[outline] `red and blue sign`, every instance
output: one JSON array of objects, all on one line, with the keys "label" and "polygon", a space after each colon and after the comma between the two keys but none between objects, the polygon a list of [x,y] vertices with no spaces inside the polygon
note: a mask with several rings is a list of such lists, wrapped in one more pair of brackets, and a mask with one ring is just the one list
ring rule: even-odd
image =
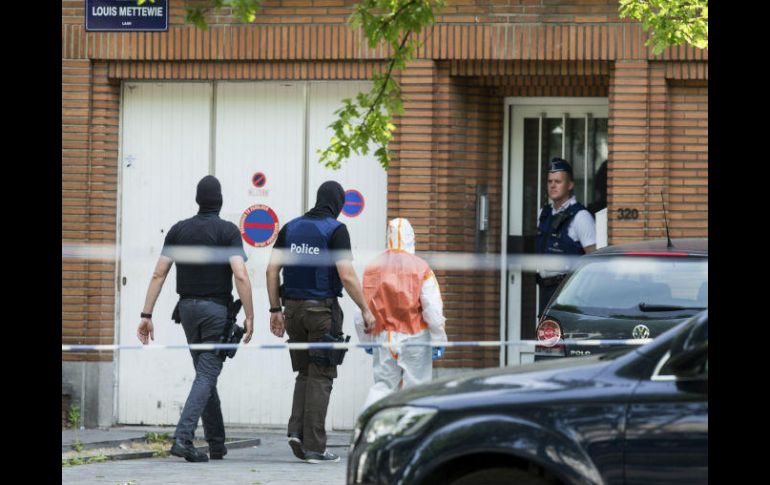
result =
[{"label": "red and blue sign", "polygon": [[240,229],[243,239],[250,245],[254,247],[264,247],[273,243],[278,233],[278,219],[275,213],[270,207],[260,204],[256,204],[251,206],[243,212],[240,222]]},{"label": "red and blue sign", "polygon": [[254,174],[252,178],[252,182],[255,187],[260,188],[264,187],[266,183],[266,177],[263,172],[258,172]]},{"label": "red and blue sign", "polygon": [[342,209],[342,213],[349,217],[355,217],[361,214],[365,206],[365,201],[363,195],[359,191],[352,189],[345,191],[345,203]]}]

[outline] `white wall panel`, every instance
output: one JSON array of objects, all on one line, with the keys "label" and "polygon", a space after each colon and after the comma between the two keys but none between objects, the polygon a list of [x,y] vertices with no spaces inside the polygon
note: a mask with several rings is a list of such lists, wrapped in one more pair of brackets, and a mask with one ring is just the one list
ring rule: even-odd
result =
[{"label": "white wall panel", "polygon": [[[302,206],[304,194],[310,207],[314,202],[318,186],[325,180],[338,180],[345,189],[356,189],[365,196],[365,208],[358,217],[339,216],[349,228],[358,276],[374,254],[385,249],[387,175],[372,155],[352,158],[337,172],[318,165],[316,150],[327,146],[332,131],[327,128],[342,100],[370,87],[364,82],[219,82],[215,88],[206,83],[127,83],[124,91],[122,128],[121,275],[128,279],[120,294],[120,343],[137,343],[136,327],[152,269],[160,253],[165,234],[174,222],[196,214],[195,189],[198,180],[212,169],[224,188],[221,217],[238,225],[243,211],[253,204],[267,205],[278,215],[280,227],[309,208]],[[229,424],[253,424],[284,427],[289,419],[294,379],[287,350],[241,350],[235,358],[226,360],[218,385],[225,421]],[[175,424],[195,374],[188,351],[122,351],[119,363],[119,423]],[[356,348],[348,353],[334,384],[327,421],[328,428],[350,429],[372,383],[371,357]],[[255,311],[254,343],[285,342],[269,333],[269,305],[265,283],[265,271],[271,247],[256,248],[244,243],[252,286]],[[175,272],[172,268],[154,313],[156,343],[185,343],[183,330],[169,318],[176,300]],[[344,332],[355,337],[352,300],[346,293],[341,303],[345,313]],[[267,184],[257,189],[251,179],[257,171],[266,174]],[[237,323],[243,323],[243,311]],[[214,148],[208,145],[213,136]]]},{"label": "white wall panel", "polygon": [[[309,165],[308,204],[313,205],[318,187],[326,180],[337,180],[345,190],[354,189],[362,193],[365,201],[364,209],[356,218],[341,214],[338,219],[347,225],[350,235],[354,258],[354,267],[360,280],[364,269],[376,253],[384,250],[386,246],[387,205],[387,174],[374,157],[372,148],[367,156],[353,156],[336,171],[329,169],[318,163],[317,150],[327,148],[333,132],[327,127],[335,119],[334,111],[341,107],[343,98],[354,98],[358,92],[370,89],[371,84],[367,82],[321,82],[310,84],[309,108],[308,153]],[[326,423],[335,428],[352,428],[369,389],[373,383],[372,358],[361,349],[353,349],[347,353],[344,364],[337,369],[339,377],[335,382]],[[340,301],[345,314],[343,332],[352,336],[350,341],[357,341],[353,320],[354,303],[347,293],[343,291],[344,297]]]},{"label": "white wall panel", "polygon": [[[299,83],[259,82],[217,84],[216,175],[223,185],[224,201],[221,217],[238,225],[244,210],[254,204],[268,205],[276,213],[280,227],[301,213],[303,112],[304,108],[303,85]],[[225,422],[275,425],[285,425],[289,420],[294,379],[287,350],[240,350],[234,359],[228,359],[218,384],[223,410]],[[265,272],[272,245],[258,248],[243,243],[248,257],[247,265],[252,286],[255,314],[253,343],[281,343],[289,338],[279,339],[269,332],[269,302],[267,294]],[[268,182],[258,190],[251,182],[255,172],[263,172]],[[238,324],[243,322],[243,312],[239,315]]]},{"label": "white wall panel", "polygon": [[[149,281],[163,245],[165,235],[173,224],[196,213],[195,193],[198,180],[208,173],[211,86],[205,83],[125,83],[123,90],[121,176],[120,279],[125,278],[125,286],[121,281],[118,343],[138,345],[136,333]],[[120,353],[118,360],[118,421],[122,423],[175,424],[195,373],[188,353],[184,350],[162,351],[141,351],[127,350]],[[165,344],[186,343],[182,326],[173,323],[170,317],[176,301],[176,272],[173,266],[153,312],[155,342]]]}]

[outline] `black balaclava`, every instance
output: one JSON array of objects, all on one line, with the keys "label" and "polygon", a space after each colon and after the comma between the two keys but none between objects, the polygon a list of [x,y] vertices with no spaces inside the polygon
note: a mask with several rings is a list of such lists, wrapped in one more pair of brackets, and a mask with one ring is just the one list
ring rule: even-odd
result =
[{"label": "black balaclava", "polygon": [[308,211],[305,215],[314,218],[331,217],[335,219],[338,217],[344,205],[344,200],[345,196],[343,187],[337,181],[326,181],[318,188],[316,203],[314,207]]},{"label": "black balaclava", "polygon": [[197,186],[196,201],[200,207],[199,214],[218,214],[221,209],[223,201],[220,182],[214,176],[208,175],[201,179]]}]

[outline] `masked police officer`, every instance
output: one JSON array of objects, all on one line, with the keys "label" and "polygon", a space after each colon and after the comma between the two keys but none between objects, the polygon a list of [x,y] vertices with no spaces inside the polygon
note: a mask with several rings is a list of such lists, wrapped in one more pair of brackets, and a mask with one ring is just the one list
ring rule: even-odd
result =
[{"label": "masked police officer", "polygon": [[[541,208],[538,217],[538,227],[536,241],[536,252],[544,254],[573,255],[582,255],[594,251],[596,247],[596,232],[594,219],[586,208],[578,202],[572,193],[574,186],[572,166],[565,160],[557,157],[550,162],[547,183],[548,197],[552,201]],[[540,289],[539,314],[540,316],[565,274],[551,271],[540,271],[536,278]]]},{"label": "masked police officer", "polygon": [[[350,239],[346,225],[336,220],[344,204],[344,190],[338,182],[328,181],[319,186],[315,207],[302,216],[290,221],[279,231],[266,273],[271,316],[270,325],[273,334],[282,338],[285,329],[289,336],[289,342],[322,342],[339,341],[342,334],[342,312],[337,299],[344,287],[362,312],[367,330],[373,328],[376,319],[365,304],[361,286],[351,263],[352,257]],[[289,444],[295,456],[310,463],[338,462],[339,456],[326,450],[325,420],[333,381],[336,376],[340,352],[324,349],[312,349],[308,351],[290,350],[293,371],[298,372],[295,383],[291,416],[288,425]],[[279,273],[282,269],[284,283],[280,285]]]},{"label": "masked police officer", "polygon": [[[178,307],[179,315],[188,343],[218,343],[224,332],[228,316],[228,307],[232,302],[232,277],[246,313],[244,343],[249,343],[253,332],[253,309],[250,283],[239,229],[232,223],[219,218],[222,202],[221,185],[214,176],[206,176],[198,183],[196,199],[200,209],[196,216],[176,223],[167,233],[162,251],[149,285],[137,335],[143,345],[154,339],[152,311],[172,264],[177,260],[177,291],[180,296]],[[222,459],[226,453],[224,424],[216,384],[225,359],[214,351],[191,350],[196,375],[176,429],[170,453],[192,462],[208,461],[209,457],[195,448],[192,443],[199,418],[202,418],[205,438],[209,444],[209,454],[212,459]],[[204,263],[185,261],[184,246],[211,247],[214,262]]]}]

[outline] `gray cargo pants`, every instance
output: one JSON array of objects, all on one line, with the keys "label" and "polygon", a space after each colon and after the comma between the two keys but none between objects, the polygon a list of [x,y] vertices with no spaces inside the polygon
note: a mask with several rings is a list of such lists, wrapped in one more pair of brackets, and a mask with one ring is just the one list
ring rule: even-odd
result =
[{"label": "gray cargo pants", "polygon": [[[202,418],[205,438],[210,444],[223,444],[225,440],[225,433],[219,397],[216,388],[217,380],[223,365],[223,359],[215,355],[214,351],[190,350],[196,375],[176,429],[174,438],[193,441],[199,418]],[[227,306],[203,299],[184,299],[179,302],[179,308],[182,324],[188,343],[218,343],[223,333],[227,317]]]}]

